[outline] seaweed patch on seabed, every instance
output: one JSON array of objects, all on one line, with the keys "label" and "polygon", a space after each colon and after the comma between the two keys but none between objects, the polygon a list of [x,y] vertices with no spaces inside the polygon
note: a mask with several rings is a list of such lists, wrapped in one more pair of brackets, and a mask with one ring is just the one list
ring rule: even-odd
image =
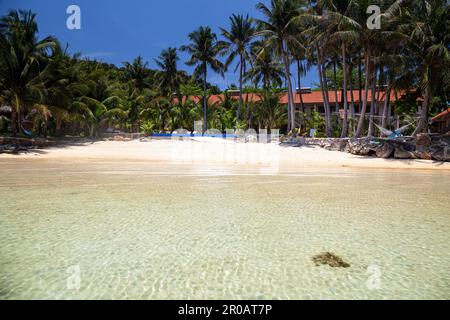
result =
[{"label": "seaweed patch on seabed", "polygon": [[340,257],[334,254],[329,252],[326,252],[313,256],[312,259],[316,266],[325,265],[327,265],[331,267],[339,267],[346,268],[350,267],[350,264],[346,262]]}]

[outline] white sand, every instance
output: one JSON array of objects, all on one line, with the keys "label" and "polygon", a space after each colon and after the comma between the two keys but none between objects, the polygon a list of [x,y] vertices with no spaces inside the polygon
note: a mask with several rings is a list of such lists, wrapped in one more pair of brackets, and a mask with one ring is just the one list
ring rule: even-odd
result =
[{"label": "white sand", "polygon": [[187,165],[192,164],[234,166],[253,168],[262,167],[277,171],[298,171],[302,169],[336,169],[346,167],[350,168],[440,170],[450,171],[450,163],[421,160],[407,160],[383,159],[357,156],[342,152],[334,152],[325,150],[318,147],[286,147],[275,144],[239,143],[216,139],[176,141],[164,140],[152,140],[148,142],[133,141],[125,142],[103,141],[74,146],[55,147],[18,155],[0,154],[0,161],[8,159],[35,159],[67,161],[115,161],[123,163],[129,161]]}]

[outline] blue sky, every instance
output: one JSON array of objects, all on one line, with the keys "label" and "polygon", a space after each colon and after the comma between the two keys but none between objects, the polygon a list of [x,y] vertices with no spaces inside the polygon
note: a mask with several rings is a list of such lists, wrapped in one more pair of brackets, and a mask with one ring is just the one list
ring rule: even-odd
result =
[{"label": "blue sky", "polygon": [[[260,17],[255,7],[257,0],[173,0],[169,1],[159,0],[21,0],[0,0],[0,15],[4,15],[9,9],[30,9],[36,13],[41,37],[49,35],[55,36],[64,44],[69,42],[71,53],[79,52],[86,56],[120,66],[125,61],[130,61],[140,54],[152,67],[156,67],[153,59],[157,57],[162,50],[170,46],[177,47],[187,43],[187,35],[201,25],[208,25],[218,34],[220,27],[228,28],[229,22],[228,17],[234,13],[249,14],[254,17]],[[81,30],[67,30],[66,25],[67,15],[66,10],[70,4],[78,5],[81,9]],[[229,71],[224,78],[210,72],[207,80],[224,88],[233,83],[238,84],[238,75],[233,73],[235,67],[230,67]],[[316,73],[314,69],[303,81],[302,86],[311,86],[316,82]],[[188,57],[184,53],[180,53],[179,68],[191,71],[192,69],[184,64]]]}]

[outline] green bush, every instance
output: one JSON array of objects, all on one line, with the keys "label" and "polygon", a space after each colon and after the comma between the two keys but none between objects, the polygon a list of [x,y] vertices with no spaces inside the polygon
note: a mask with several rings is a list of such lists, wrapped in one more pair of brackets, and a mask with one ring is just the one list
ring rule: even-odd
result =
[{"label": "green bush", "polygon": [[155,127],[155,123],[151,121],[144,121],[146,122],[142,123],[140,128],[141,130],[141,132],[143,132],[147,134],[150,134],[154,132]]}]

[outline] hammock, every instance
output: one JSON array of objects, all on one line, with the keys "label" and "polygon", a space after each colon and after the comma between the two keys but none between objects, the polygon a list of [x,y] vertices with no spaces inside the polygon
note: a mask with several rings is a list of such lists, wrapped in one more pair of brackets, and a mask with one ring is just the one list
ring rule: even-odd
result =
[{"label": "hammock", "polygon": [[26,136],[31,137],[33,136],[33,133],[27,130],[22,127],[22,130]]}]

